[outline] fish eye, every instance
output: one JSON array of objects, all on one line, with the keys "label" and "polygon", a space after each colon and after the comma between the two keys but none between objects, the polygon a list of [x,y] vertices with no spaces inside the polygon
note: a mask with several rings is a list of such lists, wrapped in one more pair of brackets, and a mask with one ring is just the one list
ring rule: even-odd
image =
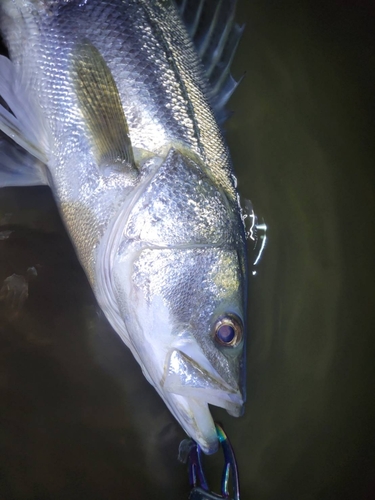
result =
[{"label": "fish eye", "polygon": [[220,317],[216,322],[214,326],[214,338],[220,345],[230,347],[234,347],[238,345],[241,341],[243,336],[243,326],[241,320],[236,315],[232,314],[227,314]]}]

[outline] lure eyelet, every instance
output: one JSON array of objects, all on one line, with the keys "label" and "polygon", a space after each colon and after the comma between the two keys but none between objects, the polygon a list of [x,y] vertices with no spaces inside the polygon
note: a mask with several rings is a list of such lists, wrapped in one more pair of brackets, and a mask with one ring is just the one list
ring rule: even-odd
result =
[{"label": "lure eyelet", "polygon": [[241,341],[243,336],[243,326],[242,322],[238,316],[234,314],[227,314],[220,317],[216,322],[214,326],[214,338],[217,343],[223,346],[230,347],[234,347],[238,345]]}]

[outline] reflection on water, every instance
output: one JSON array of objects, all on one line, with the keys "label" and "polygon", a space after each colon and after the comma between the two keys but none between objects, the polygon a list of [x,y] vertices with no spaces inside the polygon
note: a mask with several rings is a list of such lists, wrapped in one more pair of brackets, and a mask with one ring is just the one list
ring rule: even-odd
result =
[{"label": "reflection on water", "polygon": [[[269,227],[267,252],[251,288],[248,363],[248,403],[245,418],[236,420],[216,410],[232,440],[239,461],[243,499],[375,499],[374,437],[372,400],[374,326],[374,181],[368,115],[373,54],[364,3],[360,10],[332,0],[329,4],[294,7],[271,2],[241,1],[239,17],[248,24],[236,61],[237,76],[245,70],[247,75],[230,104],[235,113],[227,128],[242,195],[251,199],[258,214],[264,217]],[[177,447],[184,435],[142,375],[135,361],[103,318],[59,220],[48,188],[0,190],[1,231],[13,231],[0,240],[0,284],[13,273],[26,278],[28,268],[36,268],[37,276],[27,280],[29,295],[20,313],[11,313],[6,302],[0,302],[0,387],[1,409],[0,498],[17,500],[188,498],[186,469],[176,461]],[[216,481],[218,459],[211,458],[210,479]]]}]

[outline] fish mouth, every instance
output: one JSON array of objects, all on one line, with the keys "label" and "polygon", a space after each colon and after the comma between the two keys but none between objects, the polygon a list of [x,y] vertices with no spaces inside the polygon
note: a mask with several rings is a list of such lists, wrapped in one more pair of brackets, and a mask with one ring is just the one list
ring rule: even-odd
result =
[{"label": "fish mouth", "polygon": [[208,405],[209,404],[226,409],[231,416],[240,417],[243,413],[243,405],[244,401],[238,387],[232,387],[224,381],[222,377],[214,370],[202,353],[194,352],[194,359],[185,352],[174,348],[167,357],[164,375],[161,386],[171,411],[189,436],[195,440],[206,454],[212,454],[218,450],[218,440],[213,420]]}]

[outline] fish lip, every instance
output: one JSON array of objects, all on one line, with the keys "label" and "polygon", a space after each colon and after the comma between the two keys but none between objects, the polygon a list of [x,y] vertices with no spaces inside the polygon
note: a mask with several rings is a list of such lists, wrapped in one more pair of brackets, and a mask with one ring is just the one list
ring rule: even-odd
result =
[{"label": "fish lip", "polygon": [[[226,409],[230,415],[237,417],[241,416],[243,412],[244,399],[238,387],[232,387],[210,366],[203,354],[199,357],[202,364],[194,360],[198,358],[195,351],[194,359],[180,349],[171,349],[167,357],[164,374],[161,384],[164,391],[197,401],[201,401],[207,403]],[[204,362],[205,366],[201,366]]]},{"label": "fish lip", "polygon": [[188,398],[172,393],[164,392],[163,399],[171,412],[189,437],[191,437],[200,447],[205,454],[213,454],[219,449],[219,443],[215,426],[208,404],[201,400],[192,398]]},{"label": "fish lip", "polygon": [[209,407],[209,403],[227,410],[229,414],[236,417],[242,415],[243,397],[238,387],[232,387],[216,372],[195,342],[191,341],[181,341],[176,345],[172,346],[165,359],[163,378],[157,384],[157,389],[171,412],[184,430],[200,447],[205,454],[213,454],[218,450],[219,444],[214,422]]}]

